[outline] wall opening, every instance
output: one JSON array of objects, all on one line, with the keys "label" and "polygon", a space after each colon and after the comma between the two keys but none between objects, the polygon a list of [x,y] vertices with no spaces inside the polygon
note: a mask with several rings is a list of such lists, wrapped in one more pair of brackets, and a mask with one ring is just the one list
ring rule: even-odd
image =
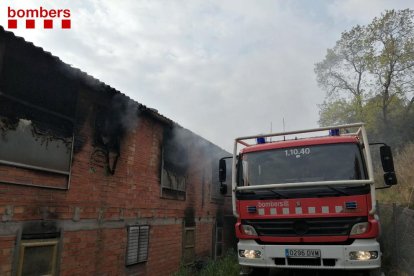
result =
[{"label": "wall opening", "polygon": [[161,175],[161,197],[170,199],[185,200],[186,198],[187,173],[188,167],[188,155],[185,146],[185,141],[181,140],[177,137],[176,129],[166,128],[164,130],[162,150]]},{"label": "wall opening", "polygon": [[18,101],[7,98],[0,95],[0,141],[2,145],[0,148],[0,166],[6,168],[13,173],[0,176],[0,182],[12,184],[17,184],[60,189],[67,189],[69,185],[74,136],[73,134],[74,126],[73,122],[63,116],[51,113],[38,107]]},{"label": "wall opening", "polygon": [[19,276],[58,275],[58,265],[60,246],[60,239],[61,235],[60,231],[57,227],[56,222],[52,221],[38,221],[36,222],[28,222],[23,226],[23,230],[19,240],[18,240],[17,245],[15,265],[15,274]]},{"label": "wall opening", "polygon": [[21,240],[19,251],[20,251],[19,257],[17,275],[22,276],[53,275],[57,275],[57,259],[58,245],[59,241],[56,239],[49,239],[45,240]]},{"label": "wall opening", "polygon": [[213,227],[212,244],[213,242],[213,259],[217,259],[223,255],[224,248],[223,229],[224,229],[223,224],[223,215],[222,210],[219,209],[216,214],[216,220]]},{"label": "wall opening", "polygon": [[195,252],[196,238],[196,234],[195,213],[194,208],[190,207],[185,208],[184,216],[183,229],[182,260],[183,265],[192,265],[195,261]]}]

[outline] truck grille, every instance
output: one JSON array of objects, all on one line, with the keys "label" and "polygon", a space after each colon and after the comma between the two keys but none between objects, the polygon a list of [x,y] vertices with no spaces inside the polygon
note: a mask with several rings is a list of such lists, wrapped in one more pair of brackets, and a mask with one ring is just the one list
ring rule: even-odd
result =
[{"label": "truck grille", "polygon": [[306,258],[275,258],[274,261],[277,266],[287,266],[285,265],[294,266],[318,266],[331,267],[335,267],[337,259],[322,259],[318,258],[314,259]]},{"label": "truck grille", "polygon": [[282,236],[286,237],[303,236],[342,236],[349,235],[351,229],[354,224],[367,221],[367,217],[343,217],[339,218],[324,218],[302,219],[283,219],[261,220],[242,220],[242,224],[247,224],[253,226],[257,232],[259,236],[276,236],[280,237]]}]

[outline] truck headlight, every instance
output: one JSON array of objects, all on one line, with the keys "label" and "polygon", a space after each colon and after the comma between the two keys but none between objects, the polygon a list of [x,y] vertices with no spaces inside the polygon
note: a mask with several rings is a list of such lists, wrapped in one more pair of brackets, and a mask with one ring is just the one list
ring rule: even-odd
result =
[{"label": "truck headlight", "polygon": [[363,223],[358,223],[353,226],[351,230],[350,235],[357,235],[365,233],[368,229],[369,227],[369,223],[367,222],[361,222]]},{"label": "truck headlight", "polygon": [[260,258],[261,258],[261,251],[257,250],[239,250],[239,256],[242,257],[249,259]]},{"label": "truck headlight", "polygon": [[249,225],[241,225],[241,229],[244,234],[252,236],[257,236],[257,233],[253,226]]},{"label": "truck headlight", "polygon": [[363,261],[373,259],[377,259],[378,257],[378,252],[376,251],[351,251],[349,254],[350,261],[351,260],[358,260]]}]

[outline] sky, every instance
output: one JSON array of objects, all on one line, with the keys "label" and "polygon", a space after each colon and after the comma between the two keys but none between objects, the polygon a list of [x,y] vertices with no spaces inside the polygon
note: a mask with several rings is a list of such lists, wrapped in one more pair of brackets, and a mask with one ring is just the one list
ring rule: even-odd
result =
[{"label": "sky", "polygon": [[323,102],[326,93],[317,85],[314,64],[323,60],[327,49],[333,47],[343,31],[349,30],[358,24],[365,25],[388,9],[414,9],[414,1],[404,0],[283,0],[125,0],[5,0],[0,2],[0,24],[7,30],[8,9],[70,9],[71,29],[61,29],[59,25],[47,30],[38,25],[35,29],[27,29],[19,25],[13,32],[58,57],[66,63],[78,68],[127,95],[138,102],[155,109],[165,116],[227,150],[232,151],[233,138],[264,133],[313,128],[318,126],[319,112],[318,104]]}]

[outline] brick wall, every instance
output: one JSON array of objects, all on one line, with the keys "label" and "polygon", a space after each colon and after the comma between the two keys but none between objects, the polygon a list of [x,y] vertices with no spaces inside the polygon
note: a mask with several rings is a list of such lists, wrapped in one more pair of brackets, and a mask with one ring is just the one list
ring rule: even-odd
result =
[{"label": "brick wall", "polygon": [[147,271],[154,275],[169,275],[178,269],[181,261],[182,235],[182,225],[166,225],[164,226],[155,226],[151,228],[150,247],[149,249],[151,253],[148,260]]},{"label": "brick wall", "polygon": [[14,243],[15,245],[15,236],[2,236],[4,237],[0,237],[0,275],[11,275],[12,269],[13,256],[15,248]]},{"label": "brick wall", "polygon": [[[0,275],[10,275],[18,269],[15,256],[19,249],[21,240],[56,237],[59,241],[58,260],[57,265],[60,275],[169,275],[178,269],[182,260],[183,231],[185,222],[195,223],[195,252],[198,257],[212,256],[213,230],[217,217],[228,211],[230,202],[212,198],[212,159],[227,153],[200,137],[178,126],[168,119],[142,106],[138,116],[128,123],[128,129],[121,138],[120,153],[114,174],[108,173],[103,157],[95,140],[99,109],[107,112],[108,117],[112,116],[114,99],[127,99],[122,94],[75,69],[67,68],[56,58],[0,29],[0,48],[8,51],[0,51],[0,80],[7,82],[20,71],[15,68],[25,68],[19,76],[19,82],[10,82],[2,92],[13,96],[7,101],[14,101],[14,95],[19,95],[17,101],[29,103],[28,108],[37,108],[39,98],[52,103],[35,110],[40,113],[49,108],[55,113],[45,114],[52,119],[60,107],[66,116],[71,116],[74,120],[73,130],[75,138],[70,179],[50,173],[0,164]],[[190,146],[185,200],[178,200],[161,198],[160,172],[164,128],[172,126],[180,128],[189,140],[185,142]],[[150,225],[148,261],[126,267],[125,260],[127,245],[127,228],[131,225]],[[54,77],[52,83],[34,81],[52,72]],[[30,91],[38,94],[24,96],[26,84],[31,84]],[[13,116],[11,107],[6,115],[0,112],[0,116]],[[137,106],[132,101],[128,100],[126,107]],[[19,86],[17,94],[13,89],[14,84]],[[56,97],[56,86],[61,93]],[[40,68],[36,69],[37,64],[45,64]],[[36,185],[44,187],[33,187],[29,185]]]}]

